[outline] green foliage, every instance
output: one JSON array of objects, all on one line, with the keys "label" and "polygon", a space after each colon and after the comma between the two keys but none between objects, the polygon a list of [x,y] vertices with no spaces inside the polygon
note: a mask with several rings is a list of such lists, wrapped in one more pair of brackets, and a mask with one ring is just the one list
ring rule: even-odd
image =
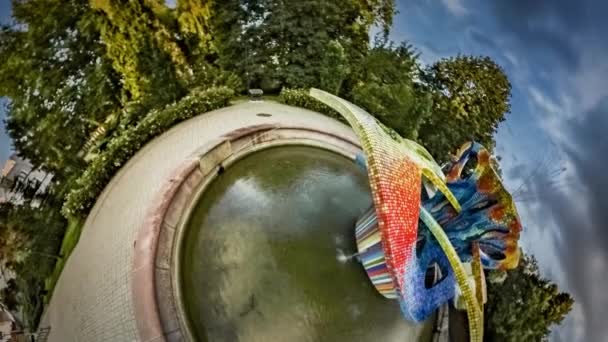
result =
[{"label": "green foliage", "polygon": [[393,129],[403,137],[414,140],[418,134],[418,129],[424,119],[430,115],[431,99],[429,94],[425,94],[422,88],[414,82],[418,75],[419,66],[417,60],[418,56],[410,45],[402,44],[396,47],[391,43],[377,40],[375,45],[364,59],[359,69],[360,77],[359,81],[352,90],[352,101],[362,107],[375,116],[384,124]]},{"label": "green foliage", "polygon": [[216,50],[213,46],[210,24],[211,12],[210,1],[190,0],[178,0],[176,8],[179,31],[183,37],[188,47],[187,51],[192,55],[197,56],[205,56],[210,52]]},{"label": "green foliage", "polygon": [[92,19],[92,12],[85,1],[41,0],[13,1],[13,17],[17,26],[3,28],[0,35],[0,95],[10,98],[7,114],[7,129],[19,154],[28,159],[36,166],[53,172],[56,180],[63,180],[80,169],[84,165],[77,153],[82,144],[86,141],[88,132],[109,113],[120,107],[120,85],[118,76],[114,72],[110,62],[105,57],[105,50]]},{"label": "green foliage", "polygon": [[[344,65],[343,61],[353,64],[362,57],[368,47],[369,31],[373,23],[390,26],[394,9],[393,1],[373,1],[351,0],[327,1],[316,0],[312,1],[228,0],[213,3],[211,25],[220,63],[225,69],[234,71],[241,76],[249,87],[261,87],[266,92],[274,92],[283,87],[296,88],[320,87],[322,78],[328,81],[327,69],[333,62],[318,56],[329,48],[332,54],[344,54],[337,63]],[[337,74],[342,74],[347,70],[341,66]],[[338,82],[333,81],[331,87],[335,87]]]},{"label": "green foliage", "polygon": [[0,242],[5,242],[0,245],[0,259],[5,270],[10,270],[15,276],[14,281],[9,283],[10,287],[2,291],[2,298],[10,298],[23,314],[26,326],[32,329],[36,328],[38,320],[42,312],[44,284],[45,279],[52,271],[56,260],[60,258],[58,252],[66,222],[59,212],[51,206],[46,206],[39,208],[33,208],[28,205],[16,206],[5,203],[0,206]]},{"label": "green foliage", "polygon": [[459,56],[454,58],[443,59],[427,68],[421,76],[433,99],[432,115],[422,124],[419,134],[419,139],[438,160],[445,160],[449,153],[454,151],[464,142],[474,140],[491,149],[493,145],[493,135],[499,123],[504,120],[504,115],[510,111],[510,97],[511,85],[503,70],[493,61],[488,57]]},{"label": "green foliage", "polygon": [[91,162],[87,168],[75,182],[73,189],[68,195],[62,209],[63,214],[68,217],[84,214],[91,208],[98,196],[117,170],[151,139],[162,133],[176,123],[208,111],[226,106],[233,95],[233,91],[226,87],[203,90],[196,89],[176,103],[167,106],[161,110],[154,110],[147,115],[134,126],[128,128],[110,142],[105,150]]},{"label": "green foliage", "polygon": [[104,148],[104,144],[114,137],[118,136],[128,127],[135,124],[151,110],[178,100],[189,90],[200,86],[204,88],[226,86],[233,89],[241,88],[240,80],[235,74],[220,69],[208,61],[212,50],[208,25],[209,15],[209,4],[188,0],[179,1],[174,13],[158,1],[147,0],[124,2],[112,0],[96,0],[91,2],[96,11],[95,19],[105,46],[108,58],[120,76],[124,87],[122,97],[124,105],[121,110],[110,114],[91,136],[83,150],[87,155],[87,159]]},{"label": "green foliage", "polygon": [[6,283],[6,287],[0,289],[0,302],[5,305],[8,310],[12,312],[17,312],[19,303],[17,295],[18,293],[18,288],[17,283],[15,279],[9,279]]},{"label": "green foliage", "polygon": [[121,77],[121,81],[124,86],[123,101],[140,100],[151,101],[157,104],[165,104],[180,98],[185,92],[183,85],[184,80],[190,73],[185,54],[174,34],[176,27],[172,27],[159,16],[163,14],[157,3],[153,0],[131,1],[101,0],[91,0],[91,6],[97,10],[95,17],[108,57],[112,62],[113,67]]},{"label": "green foliage", "polygon": [[574,304],[574,299],[567,293],[559,292],[556,285],[540,276],[536,260],[532,257],[524,255],[516,269],[508,271],[506,279],[501,283],[488,283],[488,301],[486,305],[486,341],[541,341],[548,337],[551,325],[561,323]]},{"label": "green foliage", "polygon": [[342,84],[350,72],[350,68],[345,50],[341,44],[335,40],[329,42],[324,54],[319,72],[320,73],[319,88],[335,94],[339,94],[342,86]]},{"label": "green foliage", "polygon": [[44,297],[44,302],[48,303],[53,292],[55,286],[64,267],[67,260],[76,246],[80,236],[84,223],[84,219],[78,219],[70,218],[68,221],[67,227],[64,234],[59,252],[60,257],[57,261],[51,274],[46,277],[44,284],[44,291],[46,294]]},{"label": "green foliage", "polygon": [[328,106],[314,98],[309,95],[309,91],[305,89],[293,89],[283,88],[278,98],[279,102],[283,103],[287,105],[299,107],[307,109],[316,112],[324,114],[332,118],[344,121],[341,115]]},{"label": "green foliage", "polygon": [[191,77],[187,86],[190,89],[197,88],[226,87],[235,91],[242,88],[242,83],[240,78],[233,72],[224,70],[212,64],[207,63],[203,61],[200,61],[192,65],[193,74]]}]

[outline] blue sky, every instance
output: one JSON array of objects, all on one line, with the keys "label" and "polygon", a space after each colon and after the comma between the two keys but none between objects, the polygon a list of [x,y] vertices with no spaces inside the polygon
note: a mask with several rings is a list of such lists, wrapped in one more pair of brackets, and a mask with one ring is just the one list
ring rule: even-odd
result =
[{"label": "blue sky", "polygon": [[571,293],[576,301],[575,307],[562,326],[553,332],[552,341],[607,341],[608,327],[605,322],[608,313],[608,231],[605,226],[608,221],[608,197],[601,192],[608,189],[608,176],[605,172],[608,149],[608,47],[608,21],[604,19],[608,10],[608,3],[599,1],[459,0],[398,0],[398,13],[392,33],[392,40],[408,40],[419,50],[423,63],[432,63],[440,58],[460,54],[489,55],[505,69],[513,86],[511,112],[499,127],[496,153],[502,157],[502,164],[508,188],[516,194],[517,204],[525,227],[521,240],[524,249],[538,257],[543,274],[557,282],[562,289]]},{"label": "blue sky", "polygon": [[[4,163],[4,161],[8,158],[11,153],[11,142],[4,128],[5,110],[6,100],[0,97],[0,168]],[[9,0],[0,0],[0,23],[8,23],[10,19],[10,9],[11,5]]]},{"label": "blue sky", "polygon": [[[608,308],[608,230],[603,228],[608,220],[608,198],[601,191],[608,188],[605,157],[608,152],[608,67],[608,21],[604,18],[608,10],[608,3],[589,0],[578,1],[562,0],[547,1],[511,0],[398,0],[398,11],[391,37],[397,41],[407,40],[420,50],[423,63],[432,63],[440,58],[460,54],[488,55],[504,67],[513,85],[511,113],[498,129],[496,153],[502,157],[502,166],[508,188],[515,193],[524,227],[521,243],[526,251],[537,256],[544,275],[556,281],[561,288],[573,294],[577,302],[574,309],[562,326],[552,334],[553,341],[604,341],[608,335],[608,325],[604,323]],[[0,164],[10,155],[10,142],[2,126],[0,130]],[[0,0],[0,21],[7,22],[10,11],[10,0]],[[0,107],[0,117],[4,119],[4,111]]]}]

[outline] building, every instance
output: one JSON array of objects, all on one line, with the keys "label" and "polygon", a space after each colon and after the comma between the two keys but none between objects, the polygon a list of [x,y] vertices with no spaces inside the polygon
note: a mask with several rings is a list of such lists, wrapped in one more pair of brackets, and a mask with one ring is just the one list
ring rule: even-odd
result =
[{"label": "building", "polygon": [[7,311],[0,307],[0,342],[10,342],[25,341],[25,336],[17,336],[22,334],[17,334],[18,327],[15,321],[13,316]]},{"label": "building", "polygon": [[[41,170],[35,169],[29,161],[21,158],[14,154],[9,157],[3,166],[0,178],[0,203],[10,202],[17,205],[23,204],[26,198],[26,194],[33,197],[40,196],[46,193],[53,177],[52,175]],[[40,205],[40,199],[34,199],[30,205],[36,207]]]}]

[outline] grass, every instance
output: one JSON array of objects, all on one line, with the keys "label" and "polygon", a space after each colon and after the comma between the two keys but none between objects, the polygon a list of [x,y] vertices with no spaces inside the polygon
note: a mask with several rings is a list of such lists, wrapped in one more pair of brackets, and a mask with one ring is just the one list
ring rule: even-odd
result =
[{"label": "grass", "polygon": [[47,303],[49,302],[56,284],[68,259],[75,247],[79,239],[84,222],[84,219],[78,219],[70,218],[68,221],[68,225],[64,236],[62,242],[59,254],[62,257],[56,261],[55,267],[50,276],[45,279],[45,290],[46,294],[44,297],[44,302]]}]

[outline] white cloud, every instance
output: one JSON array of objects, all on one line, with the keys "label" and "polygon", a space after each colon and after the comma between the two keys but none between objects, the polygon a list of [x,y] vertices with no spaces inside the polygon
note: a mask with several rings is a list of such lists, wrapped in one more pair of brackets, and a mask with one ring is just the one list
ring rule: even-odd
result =
[{"label": "white cloud", "polygon": [[608,87],[605,85],[608,80],[608,60],[607,62],[608,52],[606,49],[596,48],[587,46],[581,49],[582,53],[580,67],[569,79],[572,86],[572,91],[576,93],[579,104],[579,108],[583,113],[595,108],[604,97],[608,96]]},{"label": "white cloud", "polygon": [[530,102],[533,107],[532,113],[536,114],[540,127],[546,132],[547,136],[552,142],[557,144],[558,149],[563,150],[564,147],[572,145],[566,133],[567,129],[566,125],[576,116],[575,113],[580,112],[578,101],[575,101],[570,90],[568,85],[565,84],[557,90],[558,92],[556,99],[551,98],[547,93],[534,86],[528,86],[528,91]]},{"label": "white cloud", "polygon": [[543,93],[537,88],[533,86],[529,86],[528,90],[532,100],[533,100],[534,104],[547,113],[553,115],[558,114],[560,110],[560,106]]},{"label": "white cloud", "polygon": [[513,53],[509,52],[505,52],[504,55],[504,56],[513,66],[517,68],[519,65],[519,61],[518,59]]},{"label": "white cloud", "polygon": [[467,14],[468,13],[468,9],[464,6],[463,1],[464,0],[442,0],[443,4],[447,7],[448,11],[454,15],[459,16],[463,16]]}]

